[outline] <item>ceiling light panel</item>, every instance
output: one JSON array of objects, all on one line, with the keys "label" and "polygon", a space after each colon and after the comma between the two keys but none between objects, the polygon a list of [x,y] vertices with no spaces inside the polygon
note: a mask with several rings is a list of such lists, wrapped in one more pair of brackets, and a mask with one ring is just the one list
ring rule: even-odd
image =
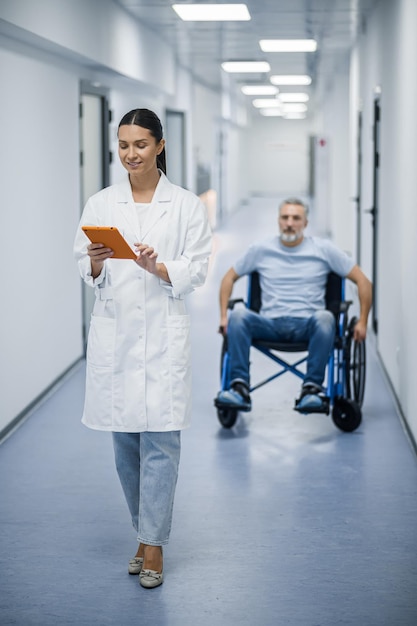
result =
[{"label": "ceiling light panel", "polygon": [[297,119],[306,119],[306,114],[304,113],[299,113],[293,112],[295,113],[287,113],[282,116],[286,119],[292,120]]},{"label": "ceiling light panel", "polygon": [[296,85],[310,85],[312,81],[310,76],[306,75],[272,75],[270,78],[271,83],[278,86],[285,85],[291,86]]},{"label": "ceiling light panel", "polygon": [[261,108],[260,110],[259,108],[259,113],[264,116],[271,117],[282,117],[283,113],[281,109],[277,108]]},{"label": "ceiling light panel", "polygon": [[172,7],[181,19],[185,21],[249,21],[251,17],[247,8],[246,4],[173,4]]},{"label": "ceiling light panel", "polygon": [[260,40],[259,44],[263,52],[314,52],[317,48],[317,42],[312,39],[284,39],[280,40]]},{"label": "ceiling light panel", "polygon": [[271,108],[280,107],[281,103],[276,99],[261,98],[259,99],[254,99],[252,102],[253,106],[257,108]]},{"label": "ceiling light panel", "polygon": [[270,85],[246,85],[241,87],[241,91],[246,95],[257,96],[277,95],[279,91],[277,87]]},{"label": "ceiling light panel", "polygon": [[303,113],[307,111],[307,105],[302,103],[284,103],[280,106],[282,106],[284,113]]},{"label": "ceiling light panel", "polygon": [[224,71],[228,72],[237,73],[253,73],[251,72],[265,73],[270,71],[270,67],[269,63],[265,62],[255,61],[237,61],[232,62],[225,62],[221,65]]},{"label": "ceiling light panel", "polygon": [[294,103],[299,102],[308,102],[309,100],[309,95],[305,93],[287,93],[283,92],[285,93],[280,93],[279,98],[282,102],[290,103],[292,102]]}]

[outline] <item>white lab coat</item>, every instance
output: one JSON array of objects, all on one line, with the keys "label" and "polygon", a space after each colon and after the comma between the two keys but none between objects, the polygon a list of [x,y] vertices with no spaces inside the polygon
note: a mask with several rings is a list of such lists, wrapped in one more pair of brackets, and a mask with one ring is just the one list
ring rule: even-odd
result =
[{"label": "white lab coat", "polygon": [[[86,391],[82,422],[92,429],[126,432],[181,430],[190,424],[191,408],[190,320],[186,310],[184,296],[205,282],[211,248],[211,234],[204,205],[194,194],[169,182],[162,172],[145,221],[141,230],[128,178],[95,194],[86,203],[75,239],[74,251],[83,280],[95,289],[96,297],[89,330],[87,353]],[[116,226],[131,246],[136,242],[149,243],[158,253],[157,261],[165,263],[171,282],[169,284],[139,267],[133,260],[107,259],[100,275],[94,280],[91,274],[90,259],[86,252],[89,241],[81,229],[85,224]]]}]

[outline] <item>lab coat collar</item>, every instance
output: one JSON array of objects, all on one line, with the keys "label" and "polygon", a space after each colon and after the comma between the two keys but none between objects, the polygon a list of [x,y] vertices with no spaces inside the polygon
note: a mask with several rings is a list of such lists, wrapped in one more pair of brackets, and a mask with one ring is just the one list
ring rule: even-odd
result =
[{"label": "lab coat collar", "polygon": [[[173,190],[173,186],[164,173],[160,169],[160,178],[154,193],[152,203],[156,202],[161,203],[171,201]],[[133,202],[132,192],[129,178],[127,175],[117,186],[117,203],[126,204]]]},{"label": "lab coat collar", "polygon": [[[152,201],[151,206],[146,218],[141,236],[142,241],[153,227],[161,218],[166,212],[168,208],[168,203],[172,200],[173,186],[162,171],[160,169],[160,178],[155,191]],[[117,203],[123,211],[123,207],[134,203],[130,183],[128,175],[117,187]]]}]

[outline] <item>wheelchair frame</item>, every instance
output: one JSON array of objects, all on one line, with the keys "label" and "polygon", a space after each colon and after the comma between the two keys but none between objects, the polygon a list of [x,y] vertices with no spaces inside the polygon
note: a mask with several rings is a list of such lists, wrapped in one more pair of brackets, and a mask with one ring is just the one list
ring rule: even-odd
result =
[{"label": "wheelchair frame", "polygon": [[[360,426],[362,415],[361,408],[364,396],[366,369],[366,346],[364,341],[360,343],[353,338],[353,330],[358,318],[348,319],[348,310],[351,302],[345,300],[345,279],[332,272],[328,276],[326,288],[326,308],[334,313],[336,320],[336,334],[334,346],[328,360],[326,386],[322,388],[327,400],[324,411],[328,415],[332,409],[332,419],[337,427],[346,432],[351,432]],[[289,372],[304,380],[305,374],[299,367],[306,362],[308,354],[290,364],[275,352],[308,352],[308,343],[291,344],[282,342],[253,341],[251,346],[276,363],[281,369],[272,375],[250,387],[250,393]],[[254,271],[249,277],[246,303],[242,298],[230,300],[227,308],[232,310],[237,303],[242,302],[249,309],[259,312],[261,304],[261,294],[258,274]],[[226,428],[232,427],[237,420],[239,409],[222,404],[216,397],[214,402],[220,423]],[[223,340],[221,359],[221,390],[229,389],[229,357],[227,349],[227,336]]]}]

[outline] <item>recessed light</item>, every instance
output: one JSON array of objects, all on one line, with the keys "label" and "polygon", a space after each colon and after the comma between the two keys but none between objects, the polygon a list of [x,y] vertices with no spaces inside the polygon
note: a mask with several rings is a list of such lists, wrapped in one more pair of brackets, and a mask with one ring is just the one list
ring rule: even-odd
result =
[{"label": "recessed light", "polygon": [[224,71],[228,72],[237,73],[268,72],[270,71],[270,67],[269,63],[262,61],[235,61],[233,62],[225,62],[221,64]]},{"label": "recessed light", "polygon": [[272,39],[270,40],[260,40],[259,44],[262,50],[266,52],[314,52],[317,48],[317,42],[313,39]]},{"label": "recessed light", "polygon": [[310,76],[306,75],[272,75],[270,78],[271,83],[274,85],[310,85],[312,81]]},{"label": "recessed light", "polygon": [[276,95],[279,91],[277,87],[270,85],[246,85],[241,87],[241,91],[246,95],[253,95],[251,96],[260,95],[266,96],[269,95]]},{"label": "recessed light", "polygon": [[252,102],[253,106],[257,108],[265,108],[280,107],[282,106],[278,99],[264,98],[260,98],[258,99],[254,99]]},{"label": "recessed light", "polygon": [[264,116],[273,117],[282,117],[283,113],[281,109],[277,108],[261,108],[260,110],[259,108],[259,113]]},{"label": "recessed light", "polygon": [[279,99],[283,102],[289,103],[291,102],[295,103],[296,102],[308,102],[309,100],[309,95],[305,93],[294,93],[284,92],[279,94]]},{"label": "recessed light", "polygon": [[172,7],[182,20],[187,21],[249,21],[251,17],[247,8],[246,4],[173,4]]},{"label": "recessed light", "polygon": [[303,113],[307,111],[307,105],[306,105],[302,103],[284,103],[282,105],[284,113]]},{"label": "recessed light", "polygon": [[284,113],[283,117],[286,119],[292,120],[293,119],[306,119],[306,114],[304,113],[299,113],[293,112],[295,113]]}]

